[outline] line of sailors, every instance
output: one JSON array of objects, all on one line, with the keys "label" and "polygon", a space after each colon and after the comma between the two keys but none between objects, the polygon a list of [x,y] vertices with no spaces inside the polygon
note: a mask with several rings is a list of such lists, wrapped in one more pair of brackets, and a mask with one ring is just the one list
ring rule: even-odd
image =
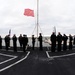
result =
[{"label": "line of sailors", "polygon": [[[68,38],[68,36],[65,35],[67,34],[63,34],[63,37],[59,31],[57,37],[56,34],[53,32],[50,37],[51,44],[50,42],[46,42],[49,43],[51,46],[51,52],[55,52],[56,48],[59,53],[60,50],[61,52],[62,46],[64,51],[67,50],[67,43],[69,43],[69,50],[71,50],[73,46],[74,44],[75,46],[75,35],[73,38],[70,33]],[[39,42],[39,49],[42,50],[43,50],[42,46],[43,47],[42,41],[43,43],[42,34],[40,32],[38,40]],[[35,41],[33,41],[32,46],[34,50],[34,47]],[[32,37],[34,38],[31,40],[35,40],[34,34]],[[63,47],[62,45],[63,42]],[[68,40],[69,40],[69,41],[68,42]]]},{"label": "line of sailors", "polygon": [[[15,33],[11,39],[10,36],[11,35],[6,35],[4,39],[5,43],[5,47],[7,51],[8,50],[10,46],[10,40],[14,41],[13,42],[13,48],[14,52],[17,52],[17,40],[18,39],[20,45],[20,49],[23,49],[24,53],[26,51],[28,44],[28,39],[27,35],[23,35],[23,37],[21,33],[20,36],[17,38],[16,35]],[[44,49],[42,47],[42,37],[41,32],[38,38],[38,39],[40,46],[40,50]],[[35,39],[34,35],[32,35],[32,49],[34,50],[35,45],[35,41],[36,37]],[[2,37],[0,35],[0,49],[2,49]]]},{"label": "line of sailors", "polygon": [[[56,48],[56,44],[57,46],[58,53],[60,50],[61,52],[61,48],[63,47],[64,52],[66,49],[67,51],[67,40],[70,40],[68,41],[69,45],[69,50],[71,50],[73,46],[74,44],[75,46],[75,35],[74,38],[73,38],[70,33],[68,38],[68,36],[65,35],[67,34],[63,34],[63,37],[59,31],[57,37],[54,32],[53,32],[50,38],[51,42],[51,51],[54,52],[55,52]],[[63,42],[63,46],[62,47],[62,42]]]},{"label": "line of sailors", "polygon": [[[10,46],[10,41],[12,38],[13,41],[13,48],[14,52],[17,52],[17,38],[15,34],[13,36],[10,40],[10,35],[6,35],[4,39],[5,40],[5,44],[6,50],[8,50]],[[24,53],[25,52],[26,46],[28,42],[28,38],[27,35],[23,35],[23,37],[22,37],[21,33],[20,36],[18,38],[20,44],[20,48],[24,47],[23,48]],[[2,49],[2,39],[0,35],[0,49]]]},{"label": "line of sailors", "polygon": [[[68,36],[66,36],[66,34],[63,34],[63,37],[59,31],[57,37],[54,32],[53,32],[50,37],[50,41],[51,41],[51,50],[52,52],[55,52],[56,49],[56,46],[57,46],[57,49],[58,51],[61,51],[62,41],[63,41],[63,50],[67,50],[67,40],[68,40]],[[19,41],[20,47],[21,49],[23,49],[24,53],[26,51],[26,47],[28,45],[28,38],[27,35],[24,35],[22,36],[22,34],[20,34],[20,36],[18,37],[18,41]],[[11,39],[10,39],[10,35],[6,35],[4,39],[5,40],[5,46],[7,51],[8,50],[10,46],[10,41]],[[39,41],[39,48],[40,50],[43,50],[43,38],[41,33],[39,33],[38,41]],[[17,37],[16,37],[16,34],[13,35],[12,40],[13,40],[13,48],[15,52],[17,52]],[[69,35],[69,49],[72,49],[73,44],[75,44],[75,35],[74,38],[71,36],[71,34]],[[32,48],[34,50],[35,47],[35,40],[36,38],[34,37],[34,35],[32,35]],[[2,39],[0,35],[0,49],[2,49]],[[74,42],[72,43],[72,41]],[[74,40],[74,41],[73,40]]]}]

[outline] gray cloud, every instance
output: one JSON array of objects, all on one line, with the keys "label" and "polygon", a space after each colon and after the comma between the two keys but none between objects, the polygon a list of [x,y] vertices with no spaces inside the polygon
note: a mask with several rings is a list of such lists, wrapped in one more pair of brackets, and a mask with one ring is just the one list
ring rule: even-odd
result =
[{"label": "gray cloud", "polygon": [[[37,15],[36,4],[37,4],[35,0],[30,0],[32,1],[28,0],[0,0],[0,34],[3,36],[7,34],[10,28],[12,31],[12,36],[14,33],[18,35],[21,33],[29,34],[27,35],[30,36],[31,36],[32,33],[36,24],[36,13]],[[75,34],[74,29],[75,31],[75,0],[48,0],[48,1],[46,0],[42,1],[44,0],[39,0],[39,24],[41,28],[41,30],[39,28],[39,33],[42,30],[42,31],[44,35],[48,35],[50,36],[53,30],[53,28],[55,25],[58,33],[60,31],[63,35],[63,33],[70,34],[68,33],[73,34]],[[25,8],[29,8],[34,10],[35,14],[35,17],[28,17],[23,15],[24,11]],[[36,29],[35,32],[36,34]]]}]

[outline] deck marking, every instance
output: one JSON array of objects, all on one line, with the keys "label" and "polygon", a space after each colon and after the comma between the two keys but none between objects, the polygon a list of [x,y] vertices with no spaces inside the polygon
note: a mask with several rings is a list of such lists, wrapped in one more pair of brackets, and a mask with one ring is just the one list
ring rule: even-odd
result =
[{"label": "deck marking", "polygon": [[72,54],[68,54],[56,56],[51,56],[54,58],[66,57],[70,56],[75,55],[75,53],[70,53]]},{"label": "deck marking", "polygon": [[0,62],[0,65],[12,60],[17,58],[17,56],[12,58],[11,58],[2,62]]},{"label": "deck marking", "polygon": [[50,58],[50,56],[48,52],[50,51],[46,51],[47,57]]},{"label": "deck marking", "polygon": [[14,55],[4,54],[5,53],[0,53],[0,55],[11,57],[16,57]]},{"label": "deck marking", "polygon": [[21,62],[27,58],[30,53],[30,51],[28,51],[27,55],[23,58],[12,64],[4,68],[0,69],[0,73],[1,72],[14,66],[15,65],[19,64]]},{"label": "deck marking", "polygon": [[9,59],[2,62],[0,62],[0,65],[12,60],[18,57],[18,56],[11,55],[0,53],[0,55],[9,57],[13,57]]},{"label": "deck marking", "polygon": [[51,56],[49,55],[49,51],[46,51],[47,57],[50,58],[55,58],[66,57],[70,56],[75,55],[75,53],[72,53],[63,55],[55,56]]}]

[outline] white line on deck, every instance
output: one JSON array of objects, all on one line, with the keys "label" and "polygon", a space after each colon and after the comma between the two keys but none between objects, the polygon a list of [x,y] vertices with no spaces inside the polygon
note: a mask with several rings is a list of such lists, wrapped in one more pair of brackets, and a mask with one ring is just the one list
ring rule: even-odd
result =
[{"label": "white line on deck", "polygon": [[13,57],[9,59],[2,62],[0,62],[0,65],[12,60],[18,57],[18,56],[11,55],[0,53],[0,55],[9,57]]},{"label": "white line on deck", "polygon": [[50,56],[48,52],[50,51],[46,51],[47,57],[50,58]]},{"label": "white line on deck", "polygon": [[70,56],[75,55],[75,53],[68,54],[56,56],[51,56],[49,55],[49,51],[46,51],[47,57],[50,58],[55,58],[66,57]]},{"label": "white line on deck", "polygon": [[13,66],[18,64],[27,58],[30,53],[30,51],[28,51],[27,55],[23,58],[12,64],[4,68],[0,69],[0,73],[1,72],[12,67]]},{"label": "white line on deck", "polygon": [[15,57],[17,56],[11,55],[0,53],[0,55],[6,56],[9,57]]},{"label": "white line on deck", "polygon": [[17,58],[17,56],[12,58],[11,58],[2,62],[0,62],[0,65],[12,60],[16,58]]}]

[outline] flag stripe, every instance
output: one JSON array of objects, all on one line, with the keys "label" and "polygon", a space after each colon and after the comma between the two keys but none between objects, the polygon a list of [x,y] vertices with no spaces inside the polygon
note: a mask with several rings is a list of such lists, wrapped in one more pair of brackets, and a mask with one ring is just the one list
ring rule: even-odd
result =
[{"label": "flag stripe", "polygon": [[29,16],[35,17],[34,16],[34,10],[29,9],[25,9],[24,11],[24,15]]}]

